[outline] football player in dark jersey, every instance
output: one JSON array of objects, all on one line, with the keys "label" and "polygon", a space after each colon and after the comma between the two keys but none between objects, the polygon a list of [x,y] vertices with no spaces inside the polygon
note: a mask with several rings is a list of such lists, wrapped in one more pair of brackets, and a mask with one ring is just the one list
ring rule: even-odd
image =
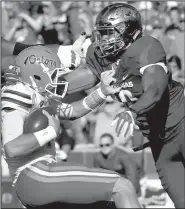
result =
[{"label": "football player in dark jersey", "polygon": [[115,75],[116,81],[112,85],[121,86],[121,91],[115,95],[115,99],[125,104],[125,111],[117,115],[114,122],[117,133],[127,135],[132,134],[134,127],[139,127],[144,136],[149,139],[158,174],[164,188],[174,203],[177,208],[185,208],[184,195],[184,185],[185,169],[184,164],[185,160],[184,143],[184,89],[181,84],[172,80],[170,70],[166,62],[166,55],[164,50],[159,41],[152,37],[142,35],[142,30],[141,17],[138,11],[133,7],[127,4],[121,3],[117,3],[108,6],[101,11],[96,20],[92,43],[89,47],[86,56],[86,67],[77,69],[62,78],[69,83],[68,94],[83,89],[89,88],[97,84],[100,80],[102,72],[109,70],[115,69]]},{"label": "football player in dark jersey", "polygon": [[122,134],[126,136],[132,133],[134,124],[138,125],[143,135],[149,139],[158,174],[164,188],[167,192],[177,208],[185,208],[184,197],[184,183],[185,171],[184,162],[185,157],[184,142],[184,87],[179,83],[172,80],[170,70],[166,63],[166,55],[162,46],[158,40],[148,36],[142,36],[142,31],[141,18],[139,12],[134,8],[128,5],[118,3],[103,9],[97,18],[94,33],[94,43],[88,49],[86,58],[88,66],[99,79],[102,71],[114,68],[116,81],[114,85],[122,87],[120,92],[114,96],[116,99],[124,103],[126,107],[125,111],[120,113],[115,117],[116,131],[118,135]]}]

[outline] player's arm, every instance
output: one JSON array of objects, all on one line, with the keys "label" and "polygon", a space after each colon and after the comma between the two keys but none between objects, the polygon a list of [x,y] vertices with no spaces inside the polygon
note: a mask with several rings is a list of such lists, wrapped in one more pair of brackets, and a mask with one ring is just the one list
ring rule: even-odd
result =
[{"label": "player's arm", "polygon": [[9,157],[13,157],[22,156],[22,155],[31,153],[35,150],[39,148],[39,144],[34,134],[23,134],[23,131],[24,119],[26,116],[25,112],[20,111],[17,110],[8,112],[3,111],[2,130],[2,137],[4,148],[6,153]]},{"label": "player's arm", "polygon": [[[42,146],[43,146],[53,139],[56,138],[57,135],[53,127],[49,126],[47,128],[40,131],[34,133],[24,134],[23,131],[24,122],[26,115],[24,112],[18,110],[14,110],[14,111],[7,112],[3,111],[2,126],[2,138],[4,149],[8,157],[14,157],[23,156],[31,153],[36,150]],[[45,132],[49,132],[48,133],[45,137],[44,134]]]},{"label": "player's arm", "polygon": [[[52,50],[53,52],[57,54],[62,64],[67,68],[75,68],[79,66],[81,61],[81,58],[85,56],[87,49],[91,43],[90,39],[86,39],[86,34],[84,31],[79,37],[73,44],[74,45],[69,45],[65,46],[56,44],[46,45],[45,46]],[[17,42],[6,41],[5,39],[1,38],[2,48],[2,57],[4,57],[8,56],[9,57],[14,55],[15,56],[19,54],[20,52],[29,47],[39,45],[43,45],[43,44],[28,45]]]},{"label": "player's arm", "polygon": [[107,96],[110,95],[115,94],[115,93],[120,91],[120,87],[115,88],[109,84],[114,81],[115,81],[115,78],[113,78],[115,71],[106,71],[101,74],[101,80],[100,87],[87,96],[83,99],[79,101],[75,102],[71,104],[62,103],[58,101],[53,100],[49,100],[49,104],[60,118],[61,119],[68,119],[73,120],[82,117],[92,111],[98,107],[103,104]]},{"label": "player's arm", "polygon": [[132,111],[136,112],[136,114],[141,114],[145,113],[149,111],[160,101],[162,96],[166,89],[168,85],[168,82],[167,69],[159,65],[153,65],[144,69],[143,75],[142,78],[142,85],[144,92],[138,101],[130,107]]},{"label": "player's arm", "polygon": [[92,72],[90,68],[89,68],[85,65],[86,66],[82,66],[75,70],[70,72],[70,73],[63,76],[63,80],[67,82],[68,82],[68,86],[67,95],[69,95],[80,91],[84,91],[89,89],[93,87],[100,82],[96,75]]},{"label": "player's arm", "polygon": [[162,65],[157,64],[145,66],[139,71],[143,74],[142,79],[142,86],[144,91],[142,95],[137,102],[125,109],[125,111],[117,114],[112,123],[112,125],[116,125],[116,129],[115,129],[118,136],[122,133],[124,137],[128,140],[131,134],[132,136],[133,134],[134,129],[139,129],[139,128],[136,124],[136,119],[138,115],[149,112],[150,110],[156,106],[161,99],[163,95],[163,94],[167,88],[168,84],[167,68],[161,64]]},{"label": "player's arm", "polygon": [[79,101],[71,103],[72,104],[62,103],[59,101],[53,100],[49,100],[49,104],[57,115],[58,115],[61,120],[74,120],[84,116],[98,107],[102,104],[103,104],[106,98],[106,95],[103,94],[101,88],[98,88],[89,95],[83,99]]}]

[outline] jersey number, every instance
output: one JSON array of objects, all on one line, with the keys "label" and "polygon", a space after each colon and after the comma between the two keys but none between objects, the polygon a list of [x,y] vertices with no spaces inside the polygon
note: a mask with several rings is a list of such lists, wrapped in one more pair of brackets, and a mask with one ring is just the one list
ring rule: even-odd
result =
[{"label": "jersey number", "polygon": [[119,97],[122,102],[126,102],[133,101],[131,102],[136,101],[139,100],[135,97],[133,97],[132,93],[128,90],[121,90],[119,94]]}]

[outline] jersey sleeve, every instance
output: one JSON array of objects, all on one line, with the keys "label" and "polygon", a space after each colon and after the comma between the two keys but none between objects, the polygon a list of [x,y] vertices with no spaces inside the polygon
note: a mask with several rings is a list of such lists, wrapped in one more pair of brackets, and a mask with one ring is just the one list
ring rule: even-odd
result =
[{"label": "jersey sleeve", "polygon": [[[130,46],[123,55],[120,60],[120,62],[118,66],[117,71],[122,71],[127,70],[133,75],[139,76],[142,74],[139,70],[143,68],[143,67],[158,63],[162,63],[166,66],[166,54],[163,47],[160,42],[156,39],[152,37],[148,36],[145,36],[139,39]],[[140,70],[143,72],[144,72],[144,70]]]},{"label": "jersey sleeve", "polygon": [[99,75],[97,71],[97,68],[95,63],[94,50],[92,44],[91,44],[88,49],[86,55],[86,66],[95,76],[99,77]]},{"label": "jersey sleeve", "polygon": [[144,46],[139,54],[138,59],[140,69],[141,68],[147,65],[151,64],[160,63],[158,62],[166,63],[166,54],[163,47],[160,42],[156,39],[152,37],[147,37],[142,40],[144,41],[139,44],[143,45],[145,45]]},{"label": "jersey sleeve", "polygon": [[14,139],[23,134],[23,127],[25,118],[27,114],[27,113],[24,112],[19,110],[13,110],[15,111],[5,112],[7,111],[2,111],[2,138],[3,146],[10,141],[14,140]]}]

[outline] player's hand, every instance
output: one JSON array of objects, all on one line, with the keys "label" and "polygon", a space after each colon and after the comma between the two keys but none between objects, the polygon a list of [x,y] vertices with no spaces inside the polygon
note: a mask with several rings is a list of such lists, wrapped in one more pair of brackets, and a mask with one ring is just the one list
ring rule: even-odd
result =
[{"label": "player's hand", "polygon": [[57,135],[58,136],[61,132],[61,128],[60,121],[57,115],[53,116],[52,116],[46,111],[44,110],[42,111],[43,113],[48,119],[49,126],[52,126],[54,129]]},{"label": "player's hand", "polygon": [[73,51],[81,58],[85,58],[86,54],[85,56],[83,46],[86,40],[86,33],[84,32],[82,32],[78,39],[73,43],[72,47],[72,51]]},{"label": "player's hand", "polygon": [[19,80],[20,76],[20,68],[16,66],[10,65],[8,69],[4,70],[4,77],[6,85],[12,85],[16,84]]},{"label": "player's hand", "polygon": [[72,50],[70,52],[71,62],[69,66],[66,66],[64,63],[65,67],[67,67],[71,70],[72,70],[79,67],[81,63],[81,58],[84,58],[85,57],[83,51],[83,45],[86,39],[86,33],[82,33],[78,39],[74,42],[72,46]]},{"label": "player's hand", "polygon": [[118,137],[121,136],[122,136],[126,139],[129,139],[130,136],[133,136],[134,128],[135,130],[139,130],[138,124],[137,126],[136,124],[136,113],[132,112],[127,108],[126,107],[125,111],[118,113],[113,120],[111,126],[116,126],[115,129],[116,132]]},{"label": "player's hand", "polygon": [[110,71],[106,71],[102,73],[101,74],[101,81],[100,85],[102,93],[107,96],[110,95],[114,95],[114,94],[119,92],[121,89],[121,87],[118,87],[111,85],[117,80],[113,77],[115,73],[115,70],[108,70]]}]

